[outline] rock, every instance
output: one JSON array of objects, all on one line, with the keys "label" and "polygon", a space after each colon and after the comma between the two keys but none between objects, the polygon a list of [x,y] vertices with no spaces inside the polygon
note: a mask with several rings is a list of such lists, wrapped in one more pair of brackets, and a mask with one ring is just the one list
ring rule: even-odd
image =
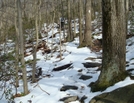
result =
[{"label": "rock", "polygon": [[126,70],[130,73],[134,71],[134,68],[132,68],[130,69]]},{"label": "rock", "polygon": [[85,66],[84,67],[88,68],[101,66],[101,63],[95,63],[91,62],[87,62],[85,63],[81,63]]},{"label": "rock", "polygon": [[93,78],[91,77],[93,76],[82,75],[81,76],[79,79],[85,80]]},{"label": "rock", "polygon": [[127,71],[129,75],[129,76],[133,81],[134,79],[134,68],[130,69],[127,70]]},{"label": "rock", "polygon": [[97,59],[96,57],[89,57],[84,60],[92,60],[93,61]]},{"label": "rock", "polygon": [[66,85],[62,87],[61,87],[60,91],[65,91],[70,89],[77,90],[79,88],[77,86]]},{"label": "rock", "polygon": [[97,59],[102,59],[102,56],[98,56]]},{"label": "rock", "polygon": [[134,97],[133,99],[134,95],[134,84],[133,84],[123,87],[117,89],[111,92],[105,93],[102,94],[94,97],[89,103],[134,103]]},{"label": "rock", "polygon": [[68,96],[70,97],[65,97],[60,99],[59,101],[64,101],[62,102],[67,103],[78,100],[79,99],[78,96]]},{"label": "rock", "polygon": [[131,76],[129,77],[133,80],[134,80],[134,76],[129,75]]},{"label": "rock", "polygon": [[81,100],[80,98],[80,103],[85,103],[84,100],[87,99],[87,96],[83,95],[85,96],[82,96]]},{"label": "rock", "polygon": [[84,70],[81,69],[79,70],[78,71],[78,72],[82,72]]},{"label": "rock", "polygon": [[73,63],[68,63],[70,64],[67,64],[54,68],[53,71],[58,71],[63,70],[69,68],[72,64]]}]

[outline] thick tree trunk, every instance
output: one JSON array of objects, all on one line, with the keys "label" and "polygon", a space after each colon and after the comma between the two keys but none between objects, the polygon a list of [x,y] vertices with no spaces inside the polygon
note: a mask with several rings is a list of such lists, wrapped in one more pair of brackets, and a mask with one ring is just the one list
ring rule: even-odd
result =
[{"label": "thick tree trunk", "polygon": [[115,84],[115,83],[120,81],[124,79],[127,75],[126,71],[125,70],[126,58],[125,60],[126,46],[126,26],[125,9],[124,0],[102,0],[103,9],[103,53],[102,68],[101,73],[99,77],[98,81],[96,81],[96,83],[92,85],[92,89],[90,90],[94,91],[103,90],[110,86]]}]

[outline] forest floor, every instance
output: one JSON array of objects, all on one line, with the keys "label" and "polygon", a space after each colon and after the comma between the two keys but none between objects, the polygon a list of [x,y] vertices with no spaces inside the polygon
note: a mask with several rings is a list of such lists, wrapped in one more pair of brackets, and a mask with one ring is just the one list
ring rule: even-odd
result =
[{"label": "forest floor", "polygon": [[[53,33],[55,33],[55,37],[53,39],[54,42],[53,47],[55,47],[55,52],[46,54],[43,49],[39,49],[37,53],[37,65],[36,63],[37,69],[42,67],[42,74],[38,79],[36,83],[31,83],[30,79],[28,79],[29,83],[28,81],[29,94],[25,96],[15,98],[15,103],[69,103],[89,103],[89,102],[94,96],[117,89],[117,88],[125,86],[134,83],[134,79],[133,81],[130,77],[128,77],[123,81],[121,81],[103,91],[104,92],[98,91],[100,92],[91,92],[90,89],[89,85],[91,82],[95,82],[97,80],[100,73],[100,69],[102,60],[101,58],[102,50],[96,51],[91,51],[90,48],[85,47],[81,48],[77,48],[79,45],[79,40],[78,36],[74,41],[70,42],[63,43],[61,48],[62,58],[59,57],[60,53],[60,49],[59,45],[57,45],[59,42],[59,38],[60,34],[58,33],[57,29],[53,29]],[[130,37],[132,38],[127,39],[126,50],[126,59],[127,63],[126,66],[126,70],[130,70],[131,74],[134,74],[133,67],[134,69],[134,37]],[[31,67],[29,63],[33,58],[33,56],[31,55],[25,57],[26,63],[27,61],[27,66],[26,66],[28,73],[29,76],[32,69],[32,65]],[[52,30],[50,30],[47,37],[44,36],[42,40],[47,41],[47,45],[50,49],[52,40],[51,36],[52,34]],[[20,85],[18,88],[18,92],[23,92],[23,86],[22,81],[20,81]],[[94,36],[95,39],[99,38],[100,39],[101,38],[101,34],[99,34]],[[4,98],[0,101],[0,103],[7,103]],[[15,93],[15,90],[11,91]],[[63,34],[63,32],[60,33]],[[46,34],[41,34],[44,35]]]}]

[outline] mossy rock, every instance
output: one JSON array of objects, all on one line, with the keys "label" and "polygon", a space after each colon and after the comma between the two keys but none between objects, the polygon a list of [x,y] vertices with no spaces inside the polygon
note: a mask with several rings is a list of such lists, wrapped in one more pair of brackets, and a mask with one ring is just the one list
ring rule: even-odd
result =
[{"label": "mossy rock", "polygon": [[110,86],[112,86],[116,83],[120,81],[123,81],[126,77],[130,76],[129,75],[127,71],[120,73],[117,75],[115,76],[114,74],[113,78],[109,79],[109,81],[105,80],[107,79],[104,79],[108,77],[104,76],[106,77],[104,78],[102,79],[101,77],[101,82],[99,78],[96,82],[92,82],[88,85],[92,88],[91,89],[92,92],[103,91],[109,87]]},{"label": "mossy rock", "polygon": [[100,95],[94,97],[89,103],[134,103],[134,97],[133,99],[134,95],[134,84],[133,84],[123,87],[117,89],[111,92],[104,93]]}]

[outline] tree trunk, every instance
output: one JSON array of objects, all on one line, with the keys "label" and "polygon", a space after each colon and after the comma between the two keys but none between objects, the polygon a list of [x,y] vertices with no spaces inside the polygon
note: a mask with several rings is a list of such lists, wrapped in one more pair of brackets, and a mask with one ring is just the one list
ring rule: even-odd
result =
[{"label": "tree trunk", "polygon": [[72,28],[71,24],[72,26],[71,18],[70,5],[70,0],[68,0],[67,9],[68,21],[68,30],[67,41],[72,41],[74,38],[72,34]]},{"label": "tree trunk", "polygon": [[15,58],[16,62],[15,64],[16,68],[15,66],[16,70],[15,69],[16,72],[16,82],[15,80],[16,84],[16,95],[17,93],[17,88],[19,85],[18,75],[19,65],[19,32],[17,24],[17,9],[16,0],[15,1],[15,24],[16,34],[15,47],[15,56],[16,54]]},{"label": "tree trunk", "polygon": [[86,0],[86,12],[85,25],[85,35],[84,33],[85,36],[84,37],[86,44],[84,45],[89,46],[91,47],[92,45],[92,41],[91,28],[91,0]]},{"label": "tree trunk", "polygon": [[[55,12],[54,3],[52,1],[52,8],[53,12],[52,10],[53,14],[52,19],[52,34],[51,47],[51,58],[53,55],[53,49],[54,37],[54,24],[55,16]],[[51,22],[51,21],[50,20],[50,22]]]},{"label": "tree trunk", "polygon": [[103,6],[102,10],[103,18],[103,26],[102,24],[103,30],[103,53],[101,73],[98,80],[90,86],[92,91],[104,90],[108,87],[124,79],[127,75],[127,74],[125,70],[126,60],[125,56],[126,52],[126,29],[125,6],[124,0],[102,0],[102,4]]},{"label": "tree trunk", "polygon": [[78,6],[79,4],[79,47],[82,47],[83,36],[82,35],[82,1],[80,0],[79,1]]},{"label": "tree trunk", "polygon": [[[73,5],[73,13],[74,25],[74,35],[73,33],[75,39],[76,36],[76,11],[75,7],[76,9],[75,5]],[[73,4],[77,4],[76,3],[75,0],[73,0]]]},{"label": "tree trunk", "polygon": [[129,15],[128,17],[129,13],[129,0],[125,0],[125,5],[126,17],[126,36],[128,34],[127,29],[128,23],[128,19]]},{"label": "tree trunk", "polygon": [[24,43],[23,36],[22,23],[22,16],[21,12],[22,14],[21,9],[21,4],[20,0],[17,0],[17,7],[18,21],[19,34],[20,44],[20,50],[21,62],[21,66],[23,74],[23,84],[24,94],[28,94],[28,89],[27,80],[27,76],[25,63],[24,58]]},{"label": "tree trunk", "polygon": [[95,7],[94,0],[92,0],[91,4],[92,6],[91,11],[92,9],[91,13],[92,11],[91,19],[94,20],[95,18]]},{"label": "tree trunk", "polygon": [[[36,82],[35,75],[36,74],[36,59],[37,57],[36,58],[37,46],[38,46],[39,33],[38,33],[39,29],[38,28],[39,28],[39,22],[38,21],[39,21],[39,11],[38,9],[41,6],[37,4],[37,1],[35,1],[35,11],[36,11],[36,15],[35,15],[36,45],[35,46],[33,46],[33,50],[34,52],[33,52],[33,70],[32,70],[32,82],[34,83],[34,82]],[[41,2],[40,0],[39,2]],[[40,3],[39,4],[40,4]],[[39,7],[38,6],[39,6]]]},{"label": "tree trunk", "polygon": [[[62,42],[61,33],[61,24],[60,26],[60,30],[59,31],[60,37],[59,42],[60,40],[60,52],[59,57],[60,55],[60,60],[62,60],[62,45],[61,40]],[[59,15],[59,17],[60,17],[60,16]]]},{"label": "tree trunk", "polygon": [[64,9],[63,0],[61,0],[61,5],[62,7],[61,12],[62,16],[64,19],[64,25],[62,29],[63,31],[63,37],[65,41],[65,20]]}]

